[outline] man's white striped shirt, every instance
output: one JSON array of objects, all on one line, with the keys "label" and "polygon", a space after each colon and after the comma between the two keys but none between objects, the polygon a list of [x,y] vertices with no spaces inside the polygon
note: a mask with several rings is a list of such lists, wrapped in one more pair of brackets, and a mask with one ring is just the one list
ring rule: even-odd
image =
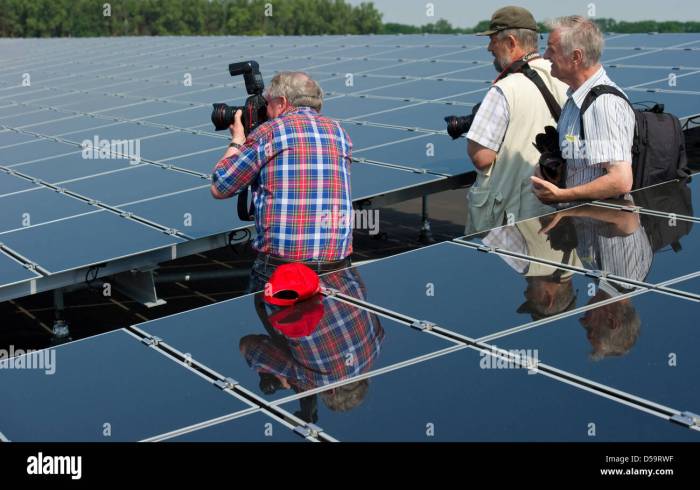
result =
[{"label": "man's white striped shirt", "polygon": [[631,165],[632,157],[632,146],[635,124],[634,113],[627,102],[620,97],[610,94],[599,95],[582,116],[585,129],[585,143],[580,139],[581,129],[580,108],[591,88],[598,85],[609,85],[620,89],[607,75],[602,65],[597,72],[575,91],[570,88],[567,92],[568,98],[564,106],[557,126],[562,154],[567,162],[567,187],[572,187],[588,183],[605,174],[603,163],[612,163],[626,162]]}]

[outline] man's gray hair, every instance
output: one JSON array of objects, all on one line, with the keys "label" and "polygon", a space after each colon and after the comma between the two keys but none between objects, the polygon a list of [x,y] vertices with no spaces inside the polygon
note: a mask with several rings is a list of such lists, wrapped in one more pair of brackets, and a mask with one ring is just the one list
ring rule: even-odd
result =
[{"label": "man's gray hair", "polygon": [[321,111],[323,100],[323,92],[319,84],[315,81],[307,74],[303,72],[278,72],[272,79],[267,91],[268,97],[286,97],[290,104],[296,107],[306,106]]},{"label": "man's gray hair", "polygon": [[583,67],[588,68],[598,63],[602,54],[604,43],[603,35],[596,23],[589,19],[579,16],[568,16],[555,19],[547,23],[548,27],[553,31],[558,29],[560,34],[560,45],[565,56],[570,56],[575,49],[581,49],[583,58]]},{"label": "man's gray hair", "polygon": [[512,35],[522,48],[527,51],[534,51],[538,49],[538,33],[529,29],[506,29],[498,32],[496,36],[498,40],[502,40],[511,35]]},{"label": "man's gray hair", "polygon": [[619,326],[612,330],[607,324],[601,328],[602,334],[600,340],[600,345],[590,354],[591,360],[598,361],[607,357],[620,356],[627,354],[635,344],[640,334],[641,320],[634,306],[631,302],[620,301],[601,307],[610,309],[612,314],[619,320]]}]

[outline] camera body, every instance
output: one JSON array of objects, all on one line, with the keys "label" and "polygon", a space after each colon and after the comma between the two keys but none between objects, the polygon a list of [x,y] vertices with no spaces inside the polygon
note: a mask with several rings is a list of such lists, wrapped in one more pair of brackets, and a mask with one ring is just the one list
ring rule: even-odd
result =
[{"label": "camera body", "polygon": [[470,115],[464,116],[454,116],[454,115],[445,117],[444,119],[447,124],[447,132],[453,140],[457,139],[468,132],[480,107],[480,103],[474,106]]},{"label": "camera body", "polygon": [[224,103],[214,103],[211,119],[217,131],[226,130],[234,121],[235,113],[240,109],[242,113],[242,122],[246,136],[252,131],[267,120],[267,103],[263,96],[264,82],[257,61],[250,61],[229,64],[229,72],[231,76],[243,75],[248,96],[244,106],[229,106]]}]

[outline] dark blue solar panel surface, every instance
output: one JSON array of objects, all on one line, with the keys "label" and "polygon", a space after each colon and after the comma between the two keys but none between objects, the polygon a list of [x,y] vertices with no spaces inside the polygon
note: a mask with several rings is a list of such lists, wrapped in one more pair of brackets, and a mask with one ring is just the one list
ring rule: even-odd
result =
[{"label": "dark blue solar panel surface", "polygon": [[0,172],[0,197],[4,195],[21,191],[33,188],[37,188],[37,186],[28,180],[2,172]]},{"label": "dark blue solar panel surface", "polygon": [[355,153],[356,156],[380,162],[390,163],[428,170],[432,172],[449,175],[457,175],[470,170],[470,164],[465,160],[466,150],[466,139],[453,140],[448,136],[436,134],[427,134],[422,137]]},{"label": "dark blue solar panel surface", "polygon": [[0,165],[9,166],[16,165],[25,162],[37,160],[43,158],[66,154],[72,152],[79,150],[79,147],[73,145],[40,139],[36,139],[35,141],[27,144],[19,145],[3,148],[0,157]]},{"label": "dark blue solar panel surface", "polygon": [[372,90],[367,92],[368,95],[378,95],[398,97],[414,97],[424,99],[435,99],[455,96],[464,93],[489,88],[482,82],[450,81],[424,80],[418,81],[408,81],[404,83],[398,83],[390,87]]},{"label": "dark blue solar panel surface", "polygon": [[[0,275],[3,279],[3,284],[12,284],[18,282],[36,278],[39,277],[38,274],[31,272],[19,263],[0,251]],[[0,235],[0,243],[2,243],[2,235]]]},{"label": "dark blue solar panel surface", "polygon": [[19,133],[12,131],[8,130],[0,131],[0,145],[3,147],[31,141],[34,141],[34,137],[30,135]]},{"label": "dark blue solar panel surface", "polygon": [[64,184],[67,189],[90,198],[112,205],[118,205],[169,193],[193,188],[209,182],[193,175],[168,170],[147,164],[139,164],[125,170]]},{"label": "dark blue solar panel surface", "polygon": [[[539,361],[555,367],[676,409],[697,412],[700,408],[700,391],[693,386],[695,375],[700,368],[698,356],[697,316],[700,306],[697,302],[654,293],[648,293],[640,296],[593,309],[580,316],[571,316],[553,323],[499,339],[495,343],[504,349],[537,349]],[[591,300],[592,304],[610,296],[601,289]]]},{"label": "dark blue solar panel surface", "polygon": [[[17,194],[0,198],[0,205],[2,209],[0,216],[0,233],[74,215],[95,211],[95,208],[82,201],[67,196],[46,188],[40,188],[34,191]],[[2,241],[2,234],[0,234],[0,241]]]},{"label": "dark blue solar panel surface", "polygon": [[258,412],[192,432],[170,439],[171,442],[303,442],[304,440],[290,429],[262,413]]},{"label": "dark blue solar panel surface", "polygon": [[[472,338],[478,338],[531,322],[533,318],[526,307],[528,299],[538,291],[535,281],[548,279],[558,270],[553,267],[523,262],[528,270],[520,271],[496,255],[481,253],[456,244],[444,243],[359,266],[358,272],[366,285],[368,301],[417,319],[428,320]],[[587,292],[591,279],[579,274],[566,273],[562,270],[563,281],[559,289],[569,300],[560,310],[572,302],[579,307],[588,301]],[[555,250],[550,258],[562,257]]]},{"label": "dark blue solar panel surface", "polygon": [[[49,369],[4,369],[0,381],[5,407],[0,415],[3,434],[12,441],[133,441],[150,437],[191,424],[248,408],[245,403],[213,387],[198,376],[141,343],[122,330],[30,355],[35,366],[51,368],[50,360],[39,361],[47,354],[54,356],[54,373]],[[105,423],[109,425],[110,436],[105,436]],[[51,412],[49,417],[46,411],[49,406]]]},{"label": "dark blue solar panel surface", "polygon": [[178,230],[193,238],[205,237],[217,233],[222,233],[235,228],[252,225],[252,222],[243,222],[238,219],[235,209],[235,202],[223,200],[216,200],[212,198],[208,184],[204,187],[131,205],[122,206],[123,209],[139,216]]},{"label": "dark blue solar panel surface", "polygon": [[372,197],[383,193],[418,186],[422,184],[439,181],[441,177],[435,175],[416,173],[409,171],[387,168],[371,164],[353,163],[351,168],[351,172],[353,200]]},{"label": "dark blue solar panel surface", "polygon": [[[141,156],[208,175],[226,147],[228,132],[213,133],[209,118],[212,102],[242,103],[246,96],[240,79],[228,77],[227,62],[258,57],[267,84],[276,69],[308,69],[328,93],[322,112],[331,117],[364,121],[365,125],[344,124],[354,143],[354,157],[454,176],[469,169],[464,140],[452,141],[444,133],[443,116],[468,114],[496,76],[486,38],[473,36],[349,36],[243,39],[230,59],[231,38],[136,38],[61,40],[25,40],[7,52],[10,74],[0,75],[0,124],[21,131],[0,130],[0,164],[113,205],[196,239],[238,228],[234,202],[210,199],[207,179],[145,164],[133,168],[125,159],[84,159],[78,147],[42,137],[63,134],[67,140],[139,138]],[[681,410],[700,410],[691,382],[696,366],[692,330],[697,302],[647,291],[602,307],[591,303],[591,294],[604,290],[600,280],[532,261],[480,252],[458,244],[442,244],[356,267],[365,292],[350,290],[346,293],[407,317],[435,322],[439,327],[511,348],[538,348],[541,362]],[[340,440],[697,440],[697,434],[585,390],[516,369],[483,369],[480,353],[467,350],[428,360],[417,358],[455,344],[378,316],[383,334],[380,351],[371,357],[363,373],[400,362],[413,364],[318,397],[319,425]],[[114,419],[113,440],[139,440],[240,410],[247,406],[122,332],[65,346],[66,371],[47,382],[45,374],[13,372],[0,382],[33,387],[10,399],[0,418],[0,431],[11,439],[102,440],[101,425]],[[5,211],[0,220],[0,242],[54,273],[177,244],[184,240],[60,194],[16,176],[0,173],[0,201]],[[296,393],[290,389],[264,396],[258,387],[265,354],[279,361],[250,296],[139,325],[204,364],[239,381],[268,402]],[[681,118],[698,113],[698,35],[609,35],[604,58],[609,75],[636,101],[660,102]],[[640,214],[589,205],[586,209],[636,218],[654,247],[653,233],[669,234],[672,213],[698,220],[697,182],[686,188],[673,184],[632,194]],[[594,318],[629,300],[641,320],[639,335],[626,354],[593,361],[588,354],[605,339],[604,331],[587,336],[577,318]],[[678,244],[655,247],[643,280],[654,284],[699,271],[697,228],[686,219]],[[353,199],[367,198],[438,181],[443,177],[357,162],[352,167]],[[176,438],[180,440],[302,440],[261,411]],[[544,222],[535,218],[513,228],[526,237],[526,256],[588,268],[600,263],[580,252],[566,257],[538,232]],[[9,284],[38,277],[8,256],[0,252],[0,283]],[[29,51],[57,61],[32,73],[32,87],[19,87],[11,73],[24,71]],[[89,413],[63,385],[79,371],[92,400]],[[359,404],[345,413],[327,409],[342,391],[358,393]],[[57,425],[41,411],[61,392],[60,413],[81,413]],[[121,362],[86,370],[92,360],[108,356],[131,359],[125,373]],[[145,413],[123,408],[135,390],[147,400]],[[314,384],[296,371],[300,391],[348,378],[339,375]],[[699,278],[672,283],[675,289],[700,295]],[[332,324],[338,300],[324,299],[324,325]],[[358,318],[376,316],[354,306],[343,305]],[[116,65],[103,59],[116,51],[127,54]],[[610,221],[596,238],[600,244],[610,237]],[[417,103],[402,99],[442,100],[461,104]],[[119,389],[111,394],[101,385],[105,378]],[[299,408],[299,400],[282,405],[292,413]],[[286,340],[300,356],[304,345]],[[185,85],[182,73],[192,73],[192,86]],[[425,424],[432,424],[435,436],[428,439]],[[670,352],[678,358],[675,368],[668,364]],[[596,425],[596,437],[588,436],[591,422]],[[604,265],[602,271],[620,273],[615,267]],[[90,214],[42,224],[84,212]],[[624,294],[634,289],[606,289]],[[205,133],[178,130],[195,127]],[[273,438],[264,436],[271,423]]]},{"label": "dark blue solar panel surface", "polygon": [[51,272],[59,272],[77,267],[99,263],[143,251],[167,247],[183,240],[105,211],[20,230],[3,236],[3,242],[23,255],[30,258]]},{"label": "dark blue solar panel surface", "polygon": [[[369,380],[365,397],[355,408],[342,412],[330,411],[320,400],[317,424],[342,441],[519,441],[525,442],[542,441],[699,441],[700,434],[682,428],[603,398],[541,376],[529,375],[525,369],[481,369],[484,357],[470,349],[454,353],[394,372],[374,377]],[[300,402],[292,401],[282,406],[288,410],[297,410]],[[589,436],[590,423],[595,424],[595,436]]]},{"label": "dark blue solar panel surface", "polygon": [[[284,378],[297,391],[305,391],[346,379],[452,346],[451,342],[418,332],[396,322],[329,298],[323,300],[323,317],[310,335],[299,337],[272,336],[273,327],[265,327],[257,312],[253,295],[223,302],[181,314],[141,324],[138,328],[161,339],[168,344],[225,376],[234,378],[248,389],[267,399],[273,400],[294,394],[291,388],[278,390],[275,394],[263,393],[259,387],[263,373],[271,373]],[[323,282],[343,292],[357,287],[358,276],[347,272],[338,272],[333,281]]]},{"label": "dark blue solar panel surface", "polygon": [[357,118],[365,121],[409,127],[414,127],[433,130],[437,131],[444,130],[445,124],[444,117],[458,113],[471,113],[471,110],[464,110],[464,108],[445,104],[433,103],[418,103],[412,102],[406,107],[392,111],[383,112],[364,116]]},{"label": "dark blue solar panel surface", "polygon": [[[682,225],[667,217],[648,215],[637,216],[624,211],[589,205],[584,205],[576,209],[577,216],[571,221],[576,229],[577,243],[576,251],[581,259],[584,268],[592,270],[603,270],[620,277],[655,284],[682,276],[688,273],[700,271],[700,263],[696,259],[700,251],[700,228],[689,223],[688,229],[678,240],[680,246],[675,251],[669,243],[657,250],[653,250],[655,242],[650,237],[656,234],[663,236],[674,236],[676,228]],[[629,260],[641,264],[641,260],[632,257],[652,257],[651,261],[643,261],[644,269],[636,272],[634,277],[630,277]],[[535,258],[546,258],[551,260],[551,247],[525,253]],[[533,218],[515,226],[541,227],[540,218]],[[523,253],[523,251],[507,244],[499,247],[510,252]],[[624,258],[617,257],[611,252],[618,247],[624,247]],[[477,237],[466,237],[471,241],[482,241]],[[511,227],[506,226],[499,230],[504,231]]]},{"label": "dark blue solar panel surface", "polygon": [[[61,120],[51,121],[30,125],[27,129],[37,133],[44,134],[50,136],[65,135],[66,139],[72,139],[72,133],[93,128],[103,129],[100,127],[110,124],[116,124],[111,120],[102,120],[94,117],[84,116],[71,116],[67,113],[65,119],[61,116]],[[95,134],[93,132],[90,137]]]},{"label": "dark blue solar panel surface", "polygon": [[126,168],[130,166],[130,161],[125,159],[105,158],[83,158],[82,151],[76,150],[70,154],[58,157],[44,159],[40,161],[20,165],[15,169],[29,176],[40,179],[52,184],[86,177],[102,173]]}]

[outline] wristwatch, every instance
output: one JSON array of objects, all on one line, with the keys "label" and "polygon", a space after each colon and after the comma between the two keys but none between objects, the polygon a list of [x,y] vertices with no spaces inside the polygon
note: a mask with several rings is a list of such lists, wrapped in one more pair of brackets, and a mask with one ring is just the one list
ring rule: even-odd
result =
[{"label": "wristwatch", "polygon": [[227,146],[232,147],[238,149],[239,149],[243,146],[242,145],[235,142],[232,142]]}]

